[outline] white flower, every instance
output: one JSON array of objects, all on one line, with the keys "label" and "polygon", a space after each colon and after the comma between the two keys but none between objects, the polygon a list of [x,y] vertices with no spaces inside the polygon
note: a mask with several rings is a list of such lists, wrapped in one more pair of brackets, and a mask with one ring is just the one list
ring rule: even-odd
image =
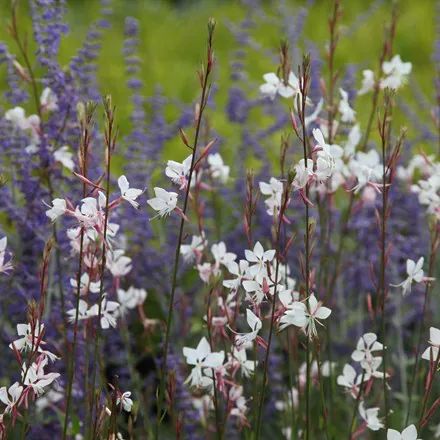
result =
[{"label": "white flower", "polygon": [[243,387],[235,385],[230,388],[229,393],[229,402],[233,403],[235,406],[231,409],[230,414],[232,417],[236,417],[245,423],[246,421],[246,413],[248,409],[246,404],[246,400],[243,394]]},{"label": "white flower", "polygon": [[304,302],[294,302],[289,310],[288,308],[280,320],[280,330],[282,330],[290,325],[294,325],[302,328],[309,338],[316,337],[317,335],[316,323],[322,325],[319,320],[325,320],[331,315],[331,309],[323,306],[321,304],[316,298],[314,294],[310,294],[308,301],[308,308]]},{"label": "white flower", "polygon": [[[102,329],[107,329],[110,327],[116,328],[117,322],[118,309],[120,305],[118,302],[112,301],[108,301],[105,297],[101,303],[101,315],[100,324]],[[99,312],[99,305],[95,304],[89,309],[88,314],[90,316],[98,316]]]},{"label": "white flower", "polygon": [[418,440],[417,437],[417,430],[414,424],[411,424],[401,432],[398,431],[393,429],[388,429],[387,432],[387,440]]},{"label": "white flower", "polygon": [[379,409],[378,407],[368,408],[370,409],[365,409],[364,405],[364,401],[359,404],[359,413],[362,418],[366,423],[368,428],[373,431],[377,431],[382,428],[383,428],[383,424],[382,423],[378,417]]},{"label": "white flower", "polygon": [[185,347],[183,349],[183,355],[185,356],[187,364],[194,366],[189,376],[185,381],[185,383],[190,383],[190,386],[203,387],[212,382],[211,379],[203,376],[203,368],[218,368],[223,364],[224,358],[224,351],[218,352],[212,352],[209,343],[204,336],[200,341],[196,349]]},{"label": "white flower", "polygon": [[341,115],[341,121],[344,122],[354,122],[356,118],[356,113],[351,107],[348,100],[348,93],[340,87],[339,92],[340,90],[341,99],[339,103],[338,109]]},{"label": "white flower", "polygon": [[159,187],[155,187],[154,190],[156,197],[148,200],[147,203],[156,211],[158,211],[158,216],[163,217],[168,215],[177,207],[177,202],[178,194],[173,192],[169,192]]},{"label": "white flower", "polygon": [[26,324],[17,324],[17,334],[23,337],[16,340],[8,346],[12,349],[16,349],[19,351],[25,351],[34,349],[36,346],[39,339],[41,344],[41,340],[40,336],[44,331],[44,324],[40,324],[37,320],[33,330],[30,323]]},{"label": "white flower", "polygon": [[358,91],[358,95],[362,95],[367,93],[373,90],[375,84],[374,73],[372,70],[366,69],[368,70],[363,70],[362,75],[363,73],[363,77],[361,89]]},{"label": "white flower", "polygon": [[237,364],[241,370],[244,377],[251,377],[254,373],[255,367],[259,363],[256,361],[247,359],[247,354],[245,349],[238,350],[237,348],[233,347],[232,352],[230,355],[230,361],[232,365]]},{"label": "white flower", "polygon": [[[94,293],[98,293],[100,289],[100,281],[94,282],[90,281],[90,279],[89,274],[86,272],[81,275],[80,282],[80,290],[79,292],[81,296],[84,295],[90,291],[90,292]],[[70,285],[74,288],[75,292],[75,294],[78,290],[78,286],[77,279],[71,277],[70,281]]]},{"label": "white flower", "polygon": [[357,192],[368,184],[374,183],[382,180],[383,174],[383,169],[378,152],[375,150],[371,150],[367,153],[359,151],[354,158],[351,159],[348,165],[348,168],[351,173],[357,180],[357,185],[352,189]]},{"label": "white flower", "polygon": [[402,86],[406,82],[406,78],[410,73],[412,69],[412,64],[409,62],[402,62],[400,55],[396,55],[389,61],[385,61],[382,65],[382,69],[385,75],[387,75],[380,83],[380,88],[388,88],[396,90]]},{"label": "white flower", "polygon": [[25,363],[23,363],[22,368],[22,380],[24,381],[24,385],[32,387],[33,390],[38,396],[44,393],[46,387],[50,385],[53,381],[57,379],[60,375],[59,373],[45,373],[44,370],[47,364],[48,360],[46,357],[41,357],[38,361],[33,363],[28,370]]},{"label": "white flower", "polygon": [[274,259],[275,255],[275,250],[270,250],[264,251],[264,250],[260,242],[257,242],[254,246],[253,251],[246,249],[245,254],[246,260],[251,263],[256,263],[249,267],[249,272],[252,277],[254,277],[257,282],[261,283],[264,277],[267,277],[267,270],[266,265]]},{"label": "white flower", "polygon": [[186,263],[191,262],[195,260],[199,261],[202,253],[207,243],[203,236],[192,236],[191,243],[189,244],[182,244],[180,249],[180,253],[181,253]]},{"label": "white flower", "polygon": [[226,246],[224,242],[220,242],[211,246],[211,252],[215,260],[215,266],[218,268],[220,264],[224,265],[227,268],[234,262],[237,256],[233,253],[227,251]]},{"label": "white flower", "polygon": [[221,156],[218,152],[214,154],[210,154],[207,158],[207,161],[210,167],[209,168],[212,178],[219,180],[222,183],[226,183],[229,177],[230,167],[225,165]]},{"label": "white flower", "polygon": [[29,128],[29,124],[25,114],[25,110],[21,107],[16,107],[5,112],[5,119],[11,122],[14,126],[23,130],[25,130]]},{"label": "white flower", "polygon": [[[87,302],[81,299],[79,300],[78,309],[78,321],[87,319],[91,317],[88,306]],[[69,310],[65,313],[68,315],[68,321],[72,323],[76,322],[75,321],[76,315],[76,308],[74,308]]]},{"label": "white flower", "polygon": [[6,408],[4,409],[4,413],[10,413],[19,400],[22,394],[23,388],[18,382],[16,382],[8,388],[8,391],[5,386],[0,388],[0,401],[6,405]]},{"label": "white flower", "polygon": [[52,111],[54,111],[58,109],[58,99],[55,93],[48,87],[46,87],[43,91],[40,98],[40,103],[43,110]]},{"label": "white flower", "polygon": [[424,263],[424,257],[420,257],[417,262],[417,263],[411,259],[407,259],[406,264],[406,271],[408,276],[404,281],[397,285],[391,284],[392,286],[397,287],[402,287],[402,295],[405,296],[406,294],[411,292],[411,286],[413,282],[419,283],[423,281],[424,277],[423,265]]},{"label": "white flower", "polygon": [[52,201],[52,207],[48,210],[46,212],[46,216],[50,218],[51,221],[54,221],[65,213],[67,209],[67,205],[65,200],[63,199],[58,198],[53,200]]},{"label": "white flower", "polygon": [[53,153],[54,159],[58,162],[60,162],[63,166],[71,171],[73,171],[75,166],[75,164],[73,160],[73,155],[68,146],[62,146]]},{"label": "white flower", "polygon": [[269,183],[263,182],[259,182],[260,193],[269,197],[265,201],[267,208],[267,213],[270,215],[278,214],[281,207],[281,202],[283,191],[283,183],[274,177],[271,177]]},{"label": "white flower", "polygon": [[235,275],[236,277],[235,279],[223,280],[223,286],[234,291],[238,289],[241,283],[248,273],[249,265],[248,261],[244,260],[240,260],[238,264],[235,262],[229,263],[228,270],[231,275]]},{"label": "white flower", "polygon": [[440,341],[440,330],[434,327],[430,327],[430,338],[428,342],[431,346],[426,349],[422,355],[422,358],[429,361],[436,361],[438,357],[439,353]]},{"label": "white flower", "polygon": [[122,277],[126,275],[131,271],[132,267],[132,259],[124,255],[124,250],[114,250],[112,251],[108,251],[107,253],[106,268],[111,272],[114,277]]},{"label": "white flower", "polygon": [[260,86],[260,91],[263,96],[266,96],[273,100],[277,94],[285,98],[290,98],[294,96],[300,92],[299,87],[299,82],[297,77],[290,71],[287,84],[282,80],[274,73],[268,73],[263,75],[263,79],[266,80],[264,84]]},{"label": "white flower", "polygon": [[366,333],[361,337],[359,338],[356,349],[351,356],[354,361],[359,362],[373,358],[373,351],[381,351],[384,349],[383,344],[377,341],[377,335],[374,333]]},{"label": "white flower", "polygon": [[[343,370],[343,374],[337,377],[337,384],[346,388],[353,398],[357,398],[358,392],[358,388],[362,381],[362,375],[358,375],[353,367],[349,364],[345,364]],[[364,375],[364,381],[368,380],[368,376]]]},{"label": "white flower", "polygon": [[131,396],[131,392],[129,391],[125,391],[127,392],[122,393],[120,397],[117,398],[116,404],[119,405],[121,404],[125,411],[130,412],[132,412],[131,411],[133,404],[133,400],[129,397]]},{"label": "white flower", "polygon": [[123,175],[118,178],[118,185],[120,189],[122,198],[128,202],[135,208],[139,208],[139,204],[136,200],[143,192],[142,190],[134,188],[129,188],[129,183],[125,175]]},{"label": "white flower", "polygon": [[140,289],[130,286],[128,290],[126,291],[122,289],[117,289],[117,297],[120,304],[120,313],[124,314],[127,309],[133,309],[138,306],[143,304],[147,296],[147,291],[144,289]]},{"label": "white flower", "polygon": [[[419,203],[427,206],[427,213],[436,215],[437,219],[440,219],[440,175],[437,170],[436,174],[434,170],[434,174],[425,180],[421,180],[415,185],[411,185],[411,191],[418,194]],[[440,170],[440,166],[438,169]]]},{"label": "white flower", "polygon": [[312,159],[307,159],[307,168],[306,163],[304,159],[301,159],[298,164],[294,165],[295,172],[295,176],[293,184],[295,188],[300,189],[304,188],[310,179],[314,174],[313,170],[314,164]]},{"label": "white flower", "polygon": [[246,309],[246,316],[247,322],[250,328],[251,328],[251,332],[247,333],[237,334],[234,342],[238,350],[240,350],[246,345],[253,341],[257,338],[258,333],[262,327],[262,322],[250,309]]},{"label": "white flower", "polygon": [[167,162],[167,166],[165,172],[166,176],[171,179],[173,183],[180,185],[181,189],[185,188],[187,184],[187,177],[190,171],[192,159],[192,155],[190,155],[181,163],[174,161],[170,160]]}]

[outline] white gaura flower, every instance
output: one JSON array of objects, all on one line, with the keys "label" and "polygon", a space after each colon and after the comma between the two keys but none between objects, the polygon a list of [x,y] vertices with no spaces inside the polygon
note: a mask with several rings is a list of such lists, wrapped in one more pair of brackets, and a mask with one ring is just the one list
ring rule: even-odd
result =
[{"label": "white gaura flower", "polygon": [[[90,281],[90,277],[88,273],[86,272],[81,275],[80,280],[80,290],[79,292],[81,296],[84,295],[90,291],[90,292],[94,293],[98,293],[100,289],[100,281],[94,282]],[[71,277],[70,281],[70,285],[74,288],[75,292],[75,294],[78,290],[78,286],[77,279]]]},{"label": "white gaura flower", "polygon": [[147,202],[154,210],[158,212],[157,216],[163,217],[168,215],[176,208],[177,204],[178,194],[174,192],[169,192],[159,187],[155,187],[154,190],[156,197],[148,200]]},{"label": "white gaura flower", "polygon": [[[353,398],[357,398],[359,390],[359,386],[362,381],[362,375],[358,375],[353,367],[349,364],[345,364],[343,369],[343,373],[337,377],[337,384],[346,388]],[[365,376],[364,381],[368,379]]]},{"label": "white gaura flower", "polygon": [[254,374],[255,366],[258,365],[258,361],[250,360],[247,359],[247,353],[245,349],[238,350],[237,348],[233,347],[232,352],[229,356],[229,360],[233,367],[233,369],[236,364],[241,370],[243,376],[249,378]]},{"label": "white gaura flower", "polygon": [[[108,301],[107,298],[104,298],[101,303],[101,315],[100,324],[102,329],[107,329],[110,327],[116,328],[117,324],[118,308],[119,310],[120,304],[115,301]],[[95,304],[88,310],[88,315],[92,317],[99,315],[99,305]]]},{"label": "white gaura flower", "polygon": [[224,351],[218,352],[211,352],[210,344],[204,336],[200,341],[196,349],[185,347],[183,349],[183,355],[185,356],[187,364],[194,366],[189,376],[185,381],[185,383],[190,383],[190,386],[202,387],[212,380],[203,376],[203,368],[210,368],[214,369],[219,367],[223,364],[224,358]]},{"label": "white gaura flower", "polygon": [[58,99],[55,93],[48,87],[46,87],[43,91],[40,98],[40,103],[43,111],[54,111],[58,109]]},{"label": "white gaura flower", "polygon": [[245,260],[240,260],[239,263],[233,262],[229,265],[228,270],[230,274],[235,276],[237,278],[231,279],[223,280],[223,286],[231,290],[232,291],[236,291],[240,286],[242,282],[248,275],[249,263]]},{"label": "white gaura flower", "polygon": [[407,77],[410,73],[412,69],[412,64],[409,62],[402,62],[400,55],[396,55],[389,61],[384,61],[382,65],[383,74],[388,75],[380,81],[380,87],[384,89],[384,88],[388,88],[396,90],[406,83]]},{"label": "white gaura flower", "polygon": [[285,98],[290,98],[296,95],[300,92],[298,78],[290,71],[287,83],[286,85],[275,73],[269,73],[262,75],[265,82],[264,84],[260,86],[260,91],[263,96],[266,96],[273,100],[277,94]]},{"label": "white gaura flower", "polygon": [[127,412],[131,412],[131,410],[133,405],[133,401],[130,397],[132,392],[128,391],[127,391],[123,393],[117,398],[116,405],[121,405],[124,409]]},{"label": "white gaura flower", "polygon": [[203,251],[206,247],[207,243],[206,239],[202,236],[197,236],[193,235],[191,239],[191,244],[182,244],[180,250],[181,255],[182,255],[185,262],[189,263],[195,260],[199,262]]},{"label": "white gaura flower", "polygon": [[234,344],[237,349],[240,350],[245,346],[253,341],[258,338],[258,333],[262,327],[262,322],[250,309],[246,309],[246,316],[247,322],[252,332],[246,333],[238,333],[235,339]]},{"label": "white gaura flower", "polygon": [[59,148],[53,153],[53,154],[55,161],[56,161],[60,163],[66,168],[71,171],[73,171],[75,166],[75,164],[73,160],[73,155],[68,146],[63,146]]},{"label": "white gaura flower", "polygon": [[7,238],[5,235],[4,237],[0,239],[0,274],[2,273],[6,274],[13,269],[12,262],[10,261],[4,261],[6,260],[6,256]]},{"label": "white gaura flower", "polygon": [[374,184],[382,180],[383,174],[383,169],[378,152],[375,150],[371,150],[366,153],[359,151],[354,158],[351,159],[348,165],[348,170],[351,175],[357,179],[357,184],[352,189],[355,193],[369,184],[375,186]]},{"label": "white gaura flower", "polygon": [[434,168],[433,172],[435,173],[425,180],[419,180],[418,183],[411,186],[411,191],[418,194],[418,199],[420,204],[427,206],[427,212],[436,216],[439,221],[440,219],[440,167],[438,167],[438,172]]},{"label": "white gaura flower", "polygon": [[119,310],[122,315],[125,314],[127,309],[133,309],[138,306],[143,304],[147,296],[147,291],[144,289],[140,289],[130,286],[126,291],[122,289],[117,289],[117,297],[120,304],[120,308]]},{"label": "white gaura flower", "polygon": [[373,90],[375,85],[374,72],[371,70],[367,69],[362,71],[363,78],[361,88],[358,92],[358,95],[362,95],[367,93]]},{"label": "white gaura flower", "polygon": [[224,241],[211,245],[211,252],[215,260],[215,267],[218,268],[220,264],[221,264],[227,268],[234,262],[237,257],[235,253],[227,252],[226,246]]},{"label": "white gaura flower", "polygon": [[[87,319],[91,317],[88,306],[87,302],[81,299],[79,300],[78,309],[78,321]],[[68,315],[68,320],[69,322],[74,323],[76,318],[76,308],[74,308],[69,310],[65,313]]]},{"label": "white gaura flower", "polygon": [[45,388],[50,385],[53,381],[57,379],[60,375],[59,373],[45,373],[44,370],[48,362],[48,357],[41,357],[38,361],[33,363],[28,370],[25,363],[23,363],[22,368],[22,378],[24,385],[32,387],[33,391],[39,396],[45,392]]},{"label": "white gaura flower", "polygon": [[254,277],[257,282],[262,283],[263,278],[267,277],[267,264],[273,260],[275,256],[275,250],[270,250],[264,251],[263,247],[259,241],[254,245],[254,249],[252,251],[247,249],[245,251],[245,257],[248,262],[253,263],[249,268],[249,274]]},{"label": "white gaura flower", "polygon": [[302,159],[294,166],[295,174],[293,185],[296,189],[303,189],[309,181],[314,175],[313,169],[314,167],[314,163],[312,159],[307,159],[307,168],[306,163],[304,159]]},{"label": "white gaura flower", "polygon": [[122,277],[126,275],[131,271],[132,267],[132,259],[129,257],[124,255],[124,250],[118,249],[119,250],[108,251],[107,254],[106,265],[107,269],[111,272],[114,277]]},{"label": "white gaura flower", "polygon": [[260,283],[254,280],[243,280],[243,287],[246,293],[246,299],[247,299],[253,302],[257,305],[261,304],[265,297],[265,292],[263,287],[263,283]]},{"label": "white gaura flower", "polygon": [[4,413],[10,413],[15,405],[17,404],[21,396],[23,391],[23,387],[17,382],[13,383],[8,390],[5,386],[0,388],[0,401],[6,405],[6,408],[4,409]]},{"label": "white gaura flower", "polygon": [[428,342],[431,346],[427,348],[426,349],[422,355],[422,358],[426,360],[431,361],[431,360],[435,362],[437,359],[439,354],[440,340],[440,330],[434,327],[430,327],[430,338]]},{"label": "white gaura flower", "polygon": [[247,402],[243,394],[243,387],[235,385],[230,388],[229,393],[229,402],[233,403],[234,405],[230,412],[231,417],[237,417],[240,423],[244,424],[248,423],[246,417],[246,412],[248,411]]},{"label": "white gaura flower", "polygon": [[190,155],[181,163],[175,161],[169,160],[166,167],[165,172],[166,176],[170,178],[172,182],[179,185],[180,189],[184,189],[187,184],[187,177],[190,171],[192,159],[192,155]]},{"label": "white gaura flower", "polygon": [[269,183],[263,182],[259,182],[260,193],[269,197],[265,201],[267,208],[267,213],[270,215],[278,214],[280,210],[283,191],[283,183],[277,179],[271,176]]},{"label": "white gaura flower", "polygon": [[401,432],[398,431],[393,429],[388,429],[387,432],[387,440],[421,440],[417,438],[417,430],[414,424],[411,424]]},{"label": "white gaura flower", "polygon": [[209,165],[209,170],[212,178],[218,180],[223,184],[228,181],[230,171],[230,167],[224,164],[222,157],[219,153],[214,153],[216,154],[211,154],[207,156],[207,161]]},{"label": "white gaura flower", "polygon": [[57,198],[53,200],[52,201],[52,207],[48,210],[46,212],[46,216],[49,217],[52,222],[54,222],[59,217],[65,214],[67,207],[66,201],[63,199]]},{"label": "white gaura flower", "polygon": [[123,175],[118,178],[118,185],[120,189],[121,193],[121,197],[129,203],[135,208],[137,209],[139,208],[139,204],[136,200],[144,191],[139,189],[129,187],[129,183],[125,175]]},{"label": "white gaura flower", "polygon": [[406,267],[407,277],[404,281],[398,284],[391,284],[391,286],[396,287],[402,287],[402,295],[404,296],[411,292],[411,286],[413,282],[419,283],[424,280],[424,270],[423,272],[424,257],[420,257],[417,262],[408,258],[406,262]]},{"label": "white gaura flower", "polygon": [[360,337],[357,343],[356,349],[351,356],[353,360],[357,362],[361,362],[364,360],[368,360],[374,357],[373,352],[376,351],[382,351],[384,348],[383,344],[377,341],[377,335],[374,333],[366,333],[361,337]]},{"label": "white gaura flower", "polygon": [[379,407],[375,407],[367,409],[364,406],[364,402],[359,403],[359,413],[362,418],[366,423],[368,428],[373,431],[377,431],[384,427],[381,421],[378,417]]},{"label": "white gaura flower", "polygon": [[290,308],[286,310],[280,320],[280,331],[289,326],[294,325],[302,328],[303,330],[310,339],[317,336],[316,324],[322,325],[320,321],[328,318],[331,313],[331,309],[330,309],[321,305],[316,298],[314,294],[310,294],[308,301],[308,308],[304,302],[294,302]]},{"label": "white gaura flower", "polygon": [[354,122],[356,118],[356,113],[351,107],[348,100],[348,93],[340,87],[339,91],[341,96],[341,99],[339,103],[338,109],[341,115],[341,121],[344,122]]}]

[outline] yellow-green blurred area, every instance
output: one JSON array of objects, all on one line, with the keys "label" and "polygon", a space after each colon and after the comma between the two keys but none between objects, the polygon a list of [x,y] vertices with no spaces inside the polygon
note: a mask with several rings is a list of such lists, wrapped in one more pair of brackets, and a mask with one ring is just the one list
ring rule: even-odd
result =
[{"label": "yellow-green blurred area", "polygon": [[[122,134],[129,130],[130,100],[125,78],[125,68],[122,53],[125,17],[131,16],[140,20],[140,55],[143,59],[142,76],[145,86],[144,95],[150,95],[158,83],[167,97],[189,103],[194,101],[198,92],[198,84],[195,72],[203,58],[206,38],[206,24],[209,17],[216,18],[215,52],[217,61],[215,77],[218,88],[215,111],[210,114],[212,124],[218,132],[228,140],[226,155],[230,156],[233,142],[237,142],[236,127],[227,120],[224,112],[230,80],[230,58],[237,44],[228,27],[229,22],[239,23],[250,12],[240,1],[228,0],[170,1],[148,0],[113,0],[114,15],[109,18],[113,27],[104,33],[98,71],[102,93],[112,94],[119,111],[119,118]],[[400,94],[407,102],[414,102],[412,90],[414,83],[434,102],[434,83],[435,71],[432,56],[436,35],[436,0],[403,0],[398,2],[399,17],[393,53],[399,53],[404,61],[411,61],[413,65],[411,81]],[[356,64],[361,68],[376,69],[382,45],[385,26],[390,21],[392,1],[342,0],[341,36],[336,55],[336,67],[343,69],[348,62]],[[294,16],[307,2],[298,0],[268,1],[261,2],[270,20],[259,20],[251,32],[254,40],[267,50],[249,50],[246,66],[250,84],[255,86],[253,98],[258,97],[258,86],[264,73],[276,70],[276,63],[267,54],[270,49],[276,54],[281,39],[285,38],[280,9],[281,3]],[[100,5],[99,0],[67,0],[70,33],[62,40],[61,59],[65,65],[84,41],[88,28],[99,15]],[[331,0],[316,0],[309,8],[301,41],[314,41],[324,61],[323,74],[326,79],[325,49],[329,34],[328,21],[332,4]],[[10,19],[10,0],[1,0],[0,39],[10,42],[7,32],[7,25]],[[363,96],[357,102],[358,118],[363,126],[367,118],[371,97]],[[20,1],[20,25],[29,31],[30,20],[25,0]],[[267,116],[252,114],[257,123],[265,124]],[[177,117],[175,110],[169,109],[167,118]],[[429,124],[429,111],[422,117]],[[177,140],[170,148],[180,148]],[[180,158],[184,153],[183,148],[175,157]],[[360,72],[357,79],[359,88],[361,80]],[[3,69],[0,73],[2,81],[5,73]],[[301,61],[295,58],[294,65]],[[407,124],[404,119],[397,121]]]}]

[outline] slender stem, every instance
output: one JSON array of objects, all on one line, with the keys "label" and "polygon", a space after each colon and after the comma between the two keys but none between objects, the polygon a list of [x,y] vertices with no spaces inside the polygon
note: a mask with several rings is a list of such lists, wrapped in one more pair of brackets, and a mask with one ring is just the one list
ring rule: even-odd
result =
[{"label": "slender stem", "polygon": [[281,227],[283,223],[284,214],[287,208],[289,201],[289,195],[290,189],[288,185],[286,184],[283,191],[282,199],[280,209],[278,216],[278,221],[276,231],[275,243],[276,251],[276,258],[274,286],[273,301],[272,306],[271,317],[268,340],[264,364],[263,379],[258,410],[256,430],[256,439],[260,438],[261,429],[262,411],[264,404],[265,395],[268,378],[268,367],[274,329],[275,314],[278,298],[278,289],[279,267],[281,255]]},{"label": "slender stem", "polygon": [[[214,404],[216,424],[216,432],[218,440],[220,440],[223,438],[223,434],[219,409],[219,405],[217,388],[216,383],[215,370],[213,367],[212,372],[214,395]],[[208,337],[211,350],[213,349],[213,344],[211,328],[212,323],[211,318],[211,300],[213,288],[211,288],[208,296],[207,313],[207,318],[208,322],[207,323]]]},{"label": "slender stem", "polygon": [[[79,307],[81,291],[81,279],[83,264],[84,238],[85,234],[84,227],[81,227],[80,236],[80,244],[78,262],[78,270],[76,279],[77,285],[75,303],[75,318],[73,330],[73,339],[71,353],[68,365],[68,378],[67,387],[66,406],[63,431],[63,440],[67,439],[67,432],[72,395],[72,389],[75,370],[74,366],[75,360],[75,354],[77,342],[79,315]],[[80,143],[81,171],[83,176],[87,178],[88,158],[88,150],[90,139],[90,128],[93,112],[92,110],[89,118],[83,121],[81,144]],[[87,192],[87,187],[86,183],[83,183],[82,193],[84,198]]]},{"label": "slender stem", "polygon": [[364,370],[361,377],[361,382],[360,387],[358,393],[356,397],[355,405],[354,406],[350,424],[348,435],[348,440],[351,440],[355,421],[361,399],[361,396],[363,392],[364,388],[365,370]]},{"label": "slender stem", "polygon": [[[107,124],[105,137],[106,143],[106,172],[105,195],[106,198],[104,214],[103,239],[101,251],[100,284],[97,322],[95,338],[93,368],[91,382],[91,391],[92,395],[90,413],[92,417],[95,404],[95,396],[97,399],[101,388],[98,386],[98,392],[95,392],[96,375],[97,371],[102,369],[98,365],[98,357],[100,349],[101,325],[102,309],[102,305],[104,297],[104,282],[107,257],[107,240],[109,209],[110,185],[110,175],[112,154],[115,148],[116,136],[114,132],[114,111],[110,99],[105,99],[105,111]],[[91,439],[93,439],[93,430],[90,430]]]},{"label": "slender stem", "polygon": [[161,424],[166,411],[163,407],[164,405],[166,372],[172,320],[174,308],[174,300],[177,283],[177,275],[180,257],[180,252],[183,236],[185,220],[189,197],[192,177],[194,170],[195,161],[204,109],[206,107],[209,90],[209,78],[213,67],[212,48],[212,41],[215,23],[211,20],[208,27],[207,67],[203,72],[201,97],[199,104],[199,110],[196,122],[196,126],[194,138],[192,146],[192,157],[183,207],[182,211],[184,215],[182,216],[179,229],[179,233],[175,251],[172,279],[172,283],[166,323],[166,330],[163,354],[163,359],[160,371],[160,380],[157,399],[157,416],[155,434],[155,440],[159,438]]}]

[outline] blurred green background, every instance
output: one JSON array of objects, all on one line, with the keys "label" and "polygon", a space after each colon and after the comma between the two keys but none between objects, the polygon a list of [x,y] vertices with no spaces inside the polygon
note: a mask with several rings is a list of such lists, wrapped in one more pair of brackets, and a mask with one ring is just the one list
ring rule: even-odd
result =
[{"label": "blurred green background", "polygon": [[[119,119],[122,133],[128,131],[130,106],[128,91],[125,84],[122,51],[125,16],[134,16],[140,21],[141,33],[140,49],[143,62],[144,95],[149,95],[159,83],[165,95],[189,103],[197,97],[198,87],[195,72],[204,56],[207,17],[215,17],[218,23],[215,40],[215,50],[217,61],[216,77],[219,87],[216,97],[217,111],[213,117],[216,130],[234,141],[236,129],[226,119],[223,111],[230,82],[230,55],[237,45],[227,26],[230,21],[237,23],[245,17],[248,11],[241,2],[230,0],[167,1],[153,0],[113,0],[112,28],[105,32],[98,71],[103,93],[111,93],[119,109]],[[413,62],[412,81],[401,94],[409,101],[413,100],[412,89],[414,84],[432,99],[433,93],[434,68],[432,55],[435,38],[436,0],[402,0],[397,2],[399,9],[399,19],[395,43],[395,53],[400,53],[403,60]],[[342,33],[336,56],[336,66],[341,67],[348,63],[356,63],[362,68],[375,68],[382,45],[384,27],[389,19],[392,1],[384,1],[364,22],[359,18],[377,2],[362,0],[343,0]],[[100,4],[99,0],[67,0],[70,32],[63,41],[61,52],[61,61],[66,64],[84,40],[88,27],[99,16]],[[323,58],[328,35],[327,21],[331,8],[332,0],[317,0],[309,10],[303,37],[316,43]],[[276,20],[260,24],[252,30],[254,39],[267,49],[272,49],[276,53],[284,32]],[[271,59],[260,52],[250,50],[247,68],[250,83],[255,85],[254,97],[258,97],[258,85],[263,74],[276,68]],[[7,31],[11,0],[0,0],[0,40],[10,41]],[[20,0],[21,26],[29,29],[30,21],[25,0]],[[267,1],[262,3],[268,15],[276,16],[280,1]],[[298,0],[286,0],[282,2],[294,14],[307,2]],[[358,105],[358,113],[361,123],[365,121],[362,108],[369,108],[369,96],[360,98]],[[0,81],[4,85],[4,68],[0,73]],[[169,118],[176,116],[170,111]],[[430,118],[428,113],[423,118]],[[301,60],[293,60],[294,64]]]}]

